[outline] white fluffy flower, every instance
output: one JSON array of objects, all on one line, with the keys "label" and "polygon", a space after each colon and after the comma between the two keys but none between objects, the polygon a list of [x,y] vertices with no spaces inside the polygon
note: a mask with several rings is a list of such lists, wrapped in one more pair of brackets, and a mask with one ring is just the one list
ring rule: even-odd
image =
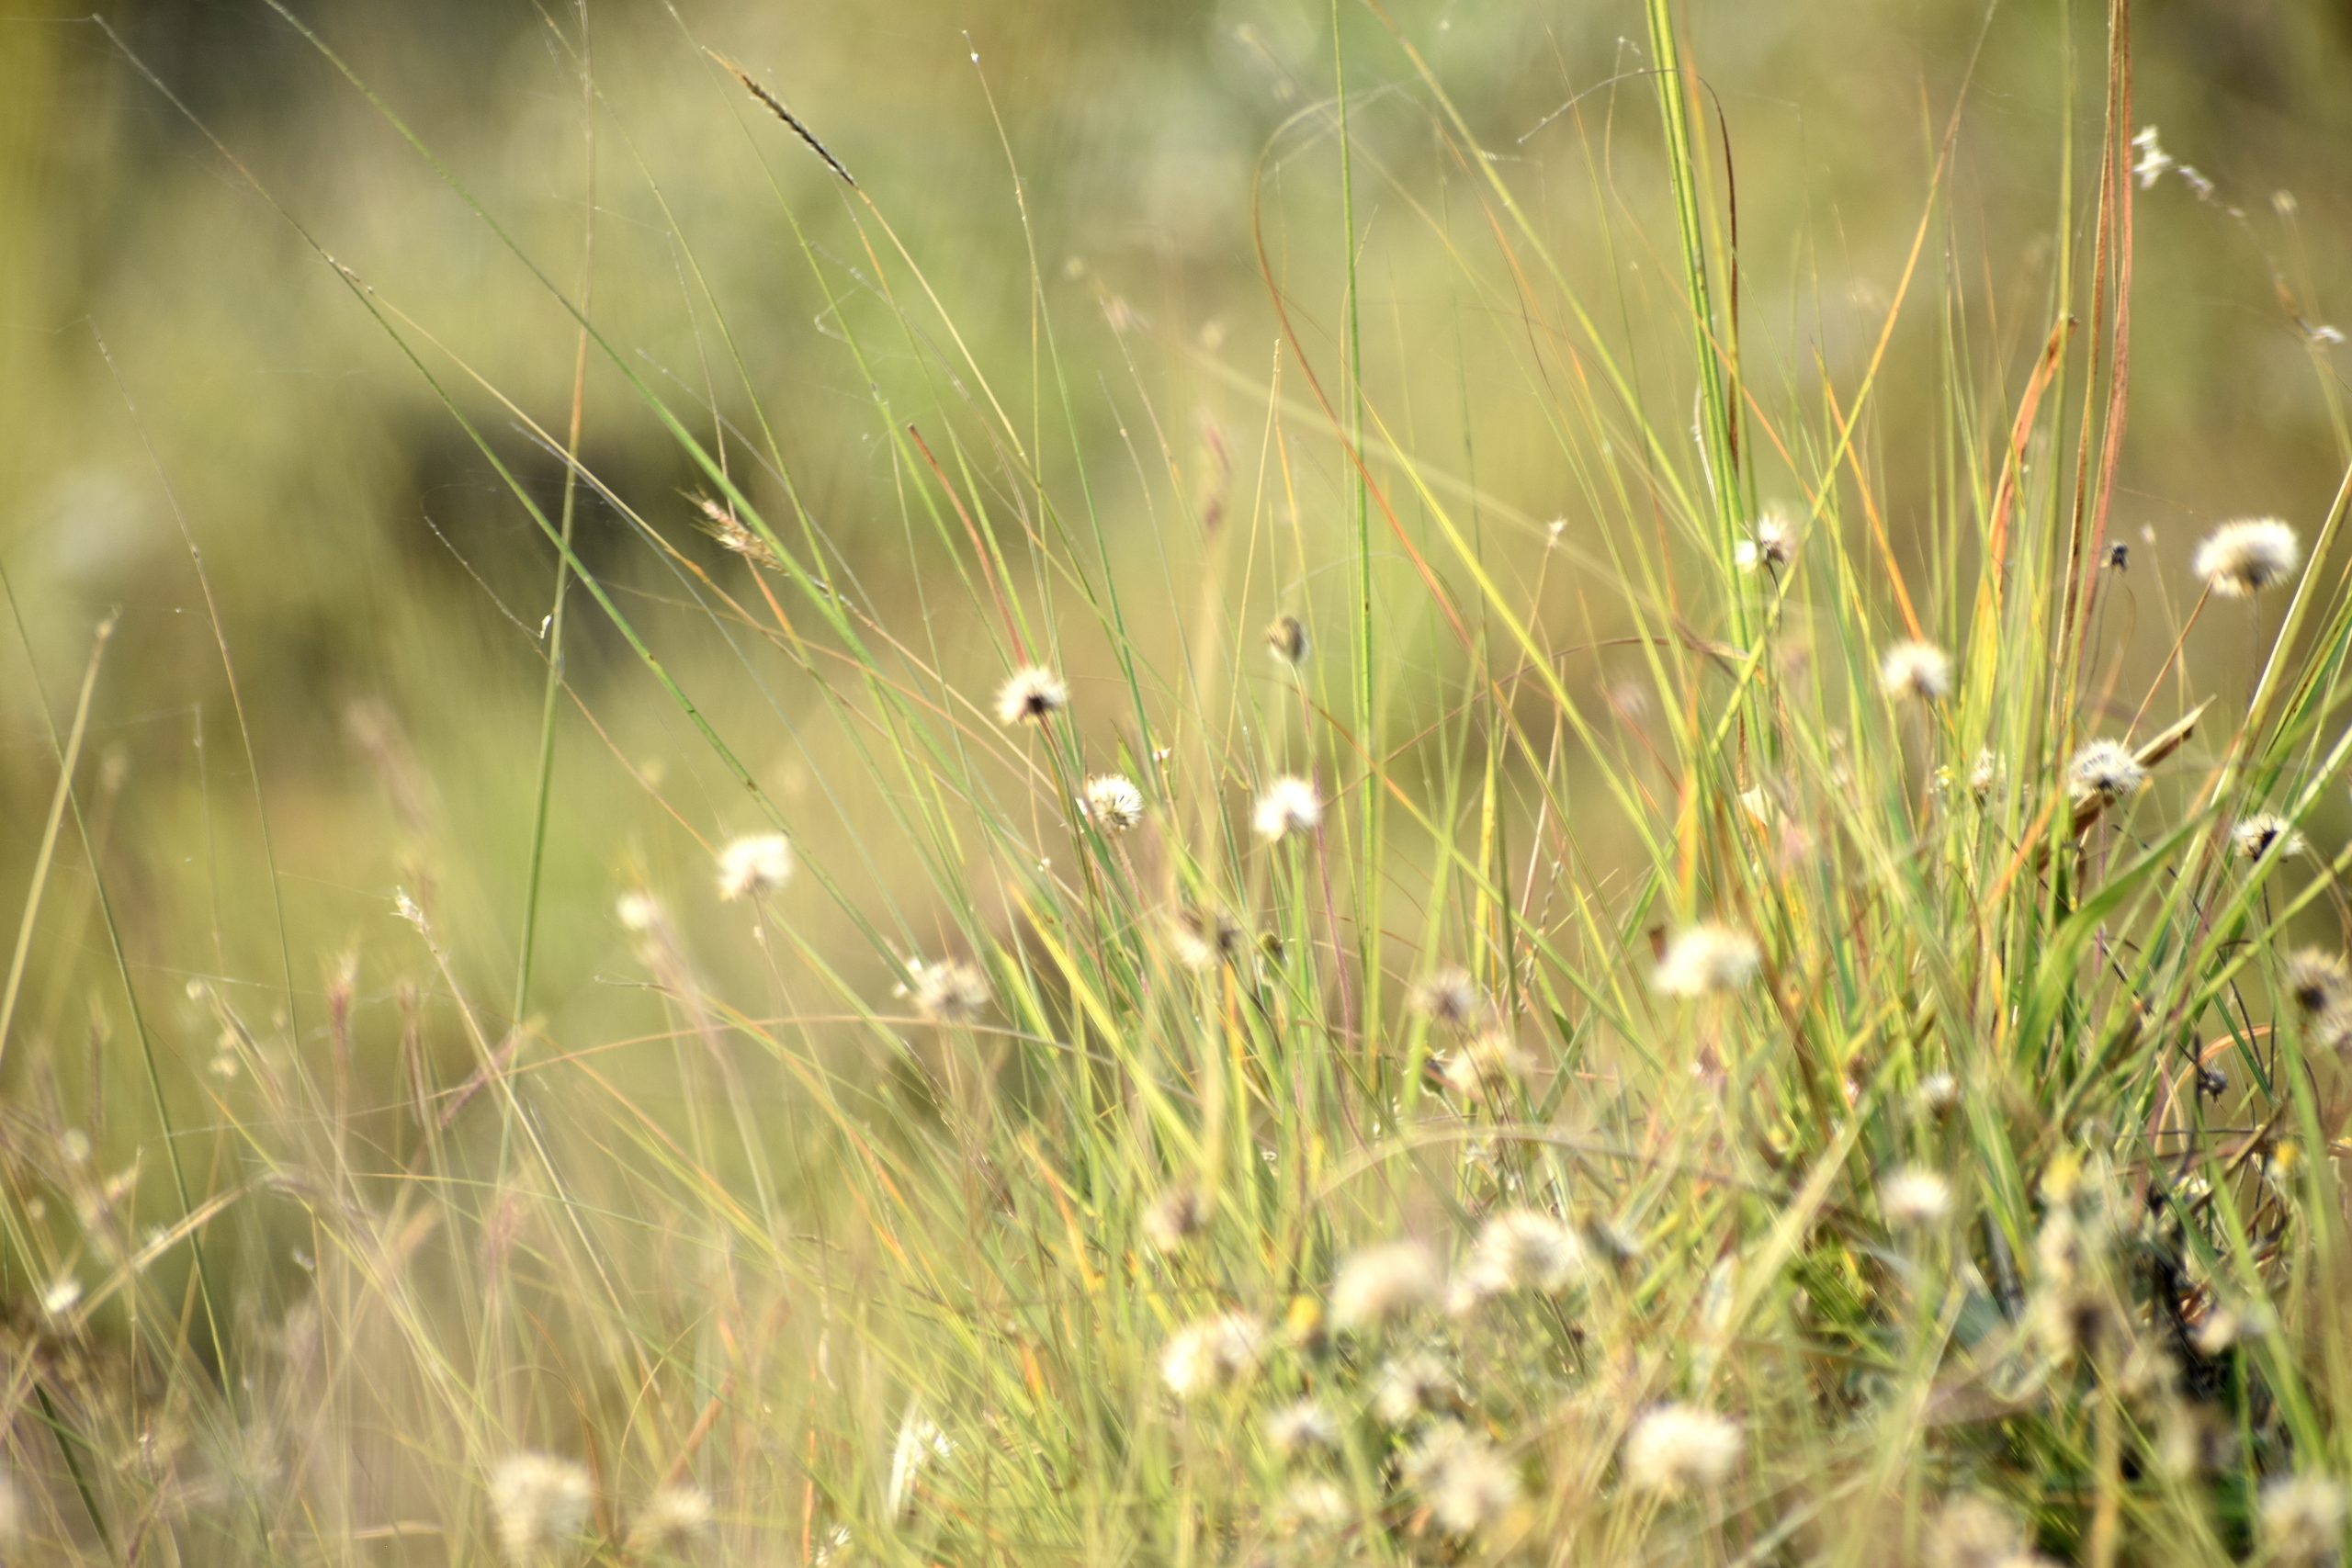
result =
[{"label": "white fluffy flower", "polygon": [[1712,920],[1692,925],[1676,933],[1668,942],[1653,977],[1656,988],[1665,995],[1688,998],[1738,988],[1752,979],[1761,962],[1760,950],[1751,935]]},{"label": "white fluffy flower", "polygon": [[2146,784],[2146,771],[2131,750],[2112,739],[2094,739],[2079,749],[2069,762],[2068,773],[2070,784],[2078,797],[2098,796],[2112,801],[2136,793]]},{"label": "white fluffy flower", "polygon": [[2224,523],[2203,541],[2193,558],[2193,570],[2215,593],[2229,597],[2248,597],[2283,581],[2294,571],[2301,560],[2298,536],[2292,526],[2274,517]]},{"label": "white fluffy flower", "polygon": [[1320,821],[1323,806],[1313,781],[1295,774],[1274,778],[1256,803],[1252,818],[1257,835],[1270,841],[1313,830]]},{"label": "white fluffy flower", "polygon": [[1888,649],[1881,664],[1881,685],[1891,695],[1929,702],[1940,701],[1951,694],[1952,683],[1952,662],[1950,655],[1939,647],[1924,641],[1913,640],[1900,643]]},{"label": "white fluffy flower", "polygon": [[766,895],[783,886],[794,871],[794,857],[789,841],[780,835],[768,834],[741,837],[725,845],[718,857],[718,886],[721,899],[731,900]]},{"label": "white fluffy flower", "polygon": [[1374,1331],[1396,1319],[1435,1303],[1443,1285],[1438,1261],[1427,1245],[1408,1240],[1374,1246],[1355,1253],[1341,1265],[1331,1291],[1330,1308],[1333,1324],[1343,1331]]},{"label": "white fluffy flower", "polygon": [[491,1476],[489,1500],[494,1533],[501,1551],[510,1562],[520,1564],[534,1562],[577,1538],[586,1526],[592,1495],[590,1475],[581,1464],[528,1450],[503,1461]]},{"label": "white fluffy flower", "polygon": [[1164,1346],[1159,1367],[1164,1382],[1179,1399],[1188,1401],[1209,1393],[1237,1385],[1254,1375],[1263,1357],[1267,1337],[1264,1326],[1250,1314],[1234,1310],[1197,1320],[1174,1331]]},{"label": "white fluffy flower", "polygon": [[1114,773],[1091,777],[1084,785],[1084,801],[1088,816],[1103,833],[1115,835],[1125,831],[1140,821],[1145,810],[1145,800],[1139,789],[1125,775]]},{"label": "white fluffy flower", "polygon": [[1690,1405],[1672,1404],[1652,1409],[1639,1419],[1626,1438],[1623,1458],[1624,1476],[1629,1488],[1670,1496],[1723,1484],[1737,1468],[1743,1447],[1738,1427],[1723,1416]]},{"label": "white fluffy flower", "polygon": [[1047,669],[1032,665],[1016,670],[1001,687],[994,705],[999,721],[1008,726],[1023,722],[1039,723],[1068,705],[1068,687],[1061,678]]},{"label": "white fluffy flower", "polygon": [[1954,1200],[1950,1183],[1941,1174],[1921,1166],[1905,1166],[1888,1174],[1881,1182],[1879,1191],[1881,1213],[1891,1226],[1906,1229],[1923,1229],[1940,1224],[1950,1213]]}]

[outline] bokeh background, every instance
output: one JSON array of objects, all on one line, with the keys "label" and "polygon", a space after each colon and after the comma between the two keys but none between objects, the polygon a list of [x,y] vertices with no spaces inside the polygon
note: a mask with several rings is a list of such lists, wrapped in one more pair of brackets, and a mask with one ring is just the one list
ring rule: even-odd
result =
[{"label": "bokeh background", "polygon": [[[458,974],[494,998],[510,975],[520,913],[553,554],[436,396],[272,202],[443,346],[426,356],[537,495],[552,506],[562,470],[470,377],[560,430],[572,385],[573,326],[542,285],[332,63],[262,0],[99,0],[112,36],[74,6],[0,3],[0,548],[24,627],[0,637],[0,859],[13,888],[34,859],[56,770],[41,710],[62,725],[100,618],[121,613],[95,704],[84,795],[133,964],[175,1047],[199,1058],[215,1014],[176,998],[191,976],[269,1010],[279,960],[253,787],[189,545],[199,546],[246,709],[302,987],[353,953],[375,1016],[422,960],[390,912],[395,886],[426,886]],[[1140,637],[1163,648],[1187,615],[1214,444],[1236,453],[1233,513],[1343,537],[1336,457],[1290,364],[1279,391],[1295,468],[1268,478],[1276,279],[1318,373],[1336,385],[1340,295],[1329,8],[1289,0],[893,0],[808,6],[716,0],[288,0],[563,288],[587,285],[599,325],[664,396],[749,423],[748,379],[863,600],[884,620],[924,615],[945,665],[993,684],[987,618],[968,598],[917,599],[899,468],[841,321],[878,349],[870,373],[922,417],[977,399],[937,315],[908,333],[873,289],[910,276],[865,254],[844,191],[701,51],[718,49],[781,95],[859,175],[1018,425],[1057,432],[1037,449],[1057,484],[1085,464],[1113,570],[1132,573]],[[1900,545],[1937,502],[1952,455],[1929,442],[1951,352],[1996,432],[2058,310],[2058,234],[2088,235],[2105,6],[1940,0],[1692,0],[1687,43],[1735,155],[1748,377],[1765,406],[1818,429],[1821,374],[1850,396],[1925,211],[1942,126],[1968,86],[1953,162],[1868,429],[1868,460]],[[1589,509],[1554,423],[1529,340],[1558,328],[1559,300],[1525,304],[1489,242],[1481,178],[1448,148],[1398,39],[1419,50],[1486,145],[1668,429],[1687,421],[1688,355],[1638,6],[1628,0],[1394,0],[1381,18],[1342,4],[1357,142],[1367,389],[1382,417],[1524,562],[1558,518],[1580,561],[1604,558],[1608,519]],[[2215,516],[2266,511],[2314,525],[2342,469],[2346,349],[2322,329],[2352,317],[2352,2],[2185,0],[2140,8],[2134,113],[2211,190],[2168,173],[2140,197],[2132,434],[2117,528],[2151,547],[2132,586],[2145,614],[2114,635],[2164,644],[2163,570]],[[713,839],[753,825],[742,800],[612,634],[577,600],[570,679],[605,732],[565,714],[537,1007],[556,1028],[602,1029],[624,952],[612,898],[645,882],[702,918],[707,863],[669,808]],[[742,661],[606,503],[584,496],[580,542],[821,853],[838,836],[907,932],[936,929],[831,725],[787,660]],[[589,374],[582,457],[602,480],[715,572],[727,558],[692,529],[693,467],[606,365]],[[104,1034],[111,1009],[86,858],[70,829],[36,947],[20,1035]],[[1447,651],[1404,575],[1389,594],[1406,658],[1382,677],[1402,732],[1445,696]],[[1343,585],[1264,553],[1231,581],[1240,642],[1276,607],[1336,604]],[[1606,631],[1611,583],[1562,569],[1544,601],[1567,624]],[[1039,301],[1050,310],[1074,417],[1036,357]],[[2219,683],[2248,650],[2239,627],[2192,649]],[[1083,684],[1105,666],[1077,627],[1066,659]],[[580,48],[596,93],[592,173]]]}]

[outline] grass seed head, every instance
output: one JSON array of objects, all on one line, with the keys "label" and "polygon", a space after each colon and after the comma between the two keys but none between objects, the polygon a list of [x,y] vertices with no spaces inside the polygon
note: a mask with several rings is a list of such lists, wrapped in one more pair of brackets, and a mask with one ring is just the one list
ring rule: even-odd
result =
[{"label": "grass seed head", "polygon": [[1928,1229],[1941,1224],[1951,1213],[1954,1199],[1951,1184],[1940,1173],[1921,1166],[1906,1166],[1891,1172],[1882,1180],[1879,1190],[1880,1211],[1890,1226],[1898,1229]]},{"label": "grass seed head", "polygon": [[629,1545],[639,1552],[673,1553],[682,1551],[710,1530],[713,1512],[709,1496],[697,1487],[684,1483],[657,1486],[639,1510],[629,1532]]},{"label": "grass seed head", "polygon": [[2297,534],[2290,525],[2274,517],[2224,523],[2203,541],[2194,557],[2193,570],[2215,593],[2227,597],[2249,597],[2287,579],[2296,570],[2301,558]]},{"label": "grass seed head", "polygon": [[1505,1525],[1524,1496],[1524,1485],[1517,1471],[1490,1442],[1449,1421],[1429,1429],[1400,1459],[1400,1475],[1428,1506],[1433,1522],[1447,1535],[1461,1538],[1489,1534]]},{"label": "grass seed head", "polygon": [[991,996],[985,976],[976,965],[962,960],[944,960],[922,965],[915,975],[912,994],[917,1011],[926,1020],[936,1024],[967,1023],[978,1018],[988,1007]]},{"label": "grass seed head", "polygon": [[1689,1404],[1671,1404],[1653,1408],[1639,1418],[1627,1437],[1623,1456],[1625,1482],[1633,1490],[1665,1496],[1677,1496],[1723,1485],[1736,1471],[1742,1456],[1743,1441],[1737,1426],[1724,1416]]},{"label": "grass seed head", "polygon": [[1449,965],[1435,972],[1416,985],[1409,999],[1414,1010],[1440,1024],[1458,1029],[1472,1027],[1486,1015],[1486,998],[1482,989],[1464,968]]},{"label": "grass seed head", "polygon": [[[721,899],[730,901],[748,897],[762,897],[778,890],[789,880],[796,863],[789,841],[776,833],[741,837],[727,843],[718,855],[718,887]],[[625,908],[622,915],[625,925],[629,919],[629,911]]]},{"label": "grass seed head", "polygon": [[1142,818],[1146,805],[1139,788],[1125,775],[1114,773],[1091,776],[1084,785],[1084,803],[1088,816],[1103,833],[1114,835],[1134,828]]},{"label": "grass seed head", "polygon": [[2305,853],[2308,846],[2304,836],[2278,813],[2264,811],[2241,818],[2232,829],[2232,842],[2236,854],[2249,863],[2275,853],[2279,859],[2298,857]]},{"label": "grass seed head", "polygon": [[1373,1246],[1350,1256],[1340,1268],[1330,1295],[1330,1316],[1335,1326],[1344,1332],[1374,1332],[1437,1302],[1443,1284],[1438,1259],[1429,1247],[1418,1241],[1407,1240]]},{"label": "grass seed head", "polygon": [[1289,1461],[1312,1452],[1329,1450],[1337,1447],[1340,1436],[1337,1420],[1327,1406],[1312,1397],[1304,1397],[1274,1408],[1265,1418],[1263,1429],[1268,1447],[1278,1456]]},{"label": "grass seed head", "polygon": [[1796,553],[1797,540],[1793,526],[1782,516],[1775,513],[1767,513],[1758,518],[1748,536],[1736,541],[1735,547],[1736,564],[1745,572],[1761,569],[1776,573],[1792,563]]},{"label": "grass seed head", "polygon": [[494,1531],[500,1550],[511,1563],[525,1564],[543,1560],[577,1539],[586,1528],[593,1489],[587,1471],[578,1463],[529,1450],[503,1461],[491,1475],[489,1499]]},{"label": "grass seed head", "polygon": [[1275,842],[1291,835],[1310,832],[1319,824],[1323,806],[1313,781],[1300,775],[1283,775],[1272,780],[1255,805],[1252,825],[1260,838]]},{"label": "grass seed head", "polygon": [[1888,649],[1881,664],[1882,688],[1890,695],[1930,703],[1941,701],[1951,693],[1953,670],[1951,657],[1940,648],[1924,641],[1913,640],[1900,643]]},{"label": "grass seed head", "polygon": [[2258,1513],[2262,1540],[2271,1562],[2281,1564],[2315,1565],[2335,1561],[2342,1546],[2346,1516],[2346,1495],[2344,1486],[2325,1476],[2308,1472],[2270,1481],[2260,1493]]},{"label": "grass seed head", "polygon": [[1469,1275],[1496,1288],[1491,1293],[1528,1292],[1555,1296],[1572,1288],[1585,1277],[1589,1261],[1585,1247],[1573,1229],[1549,1214],[1532,1208],[1508,1208],[1494,1214],[1485,1223],[1474,1246]]},{"label": "grass seed head", "polygon": [[1041,666],[1031,665],[1016,670],[1001,687],[994,706],[999,722],[1008,726],[1024,722],[1040,723],[1068,707],[1069,696],[1067,685],[1059,676]]},{"label": "grass seed head", "polygon": [[1167,1387],[1182,1401],[1189,1401],[1244,1383],[1255,1375],[1262,1360],[1268,1337],[1264,1325],[1247,1313],[1231,1311],[1199,1319],[1174,1331],[1164,1346],[1160,1361],[1161,1377]]},{"label": "grass seed head", "polygon": [[1266,637],[1270,651],[1279,662],[1295,669],[1304,664],[1311,651],[1311,643],[1306,628],[1298,616],[1286,613],[1277,616],[1268,626]]},{"label": "grass seed head", "polygon": [[1720,922],[1705,921],[1685,928],[1670,938],[1655,971],[1654,985],[1662,995],[1692,999],[1711,993],[1736,990],[1751,981],[1760,965],[1761,951],[1752,936]]},{"label": "grass seed head", "polygon": [[1177,1250],[1205,1230],[1212,1213],[1205,1198],[1188,1181],[1171,1187],[1146,1210],[1140,1224],[1148,1242],[1157,1250],[1164,1253]]},{"label": "grass seed head", "polygon": [[2112,739],[2095,739],[2082,746],[2072,757],[2068,768],[2069,784],[2077,798],[2101,797],[2111,802],[2135,794],[2146,784],[2147,772],[2129,748]]},{"label": "grass seed head", "polygon": [[2342,954],[2307,946],[2293,953],[2287,961],[2284,975],[2286,990],[2298,1010],[2310,1018],[2341,1013],[2352,1000],[2352,970]]}]

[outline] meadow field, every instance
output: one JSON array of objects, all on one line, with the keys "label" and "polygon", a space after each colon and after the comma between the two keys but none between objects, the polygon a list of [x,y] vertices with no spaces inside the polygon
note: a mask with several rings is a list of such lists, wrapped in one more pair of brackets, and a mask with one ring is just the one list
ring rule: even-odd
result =
[{"label": "meadow field", "polygon": [[1821,0],[880,0],[820,8],[728,0],[22,0],[0,20],[0,903],[15,912],[0,1022],[0,1564],[2330,1564],[2352,1529],[2352,10],[2340,4]]}]

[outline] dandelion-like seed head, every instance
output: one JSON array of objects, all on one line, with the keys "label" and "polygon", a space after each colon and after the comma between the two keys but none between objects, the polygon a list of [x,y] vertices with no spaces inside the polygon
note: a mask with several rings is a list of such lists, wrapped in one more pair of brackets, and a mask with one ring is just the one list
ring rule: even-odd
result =
[{"label": "dandelion-like seed head", "polygon": [[1067,685],[1059,676],[1041,666],[1031,665],[1016,670],[1001,687],[996,701],[995,712],[1000,722],[1009,726],[1023,722],[1040,723],[1068,706],[1069,695]]},{"label": "dandelion-like seed head", "polygon": [[1312,831],[1321,820],[1322,802],[1312,780],[1293,774],[1274,778],[1256,803],[1252,822],[1258,836],[1272,842],[1291,835]]},{"label": "dandelion-like seed head", "polygon": [[590,1475],[581,1464],[527,1450],[503,1461],[490,1477],[489,1501],[495,1536],[501,1551],[512,1562],[522,1564],[540,1560],[578,1537],[586,1526],[592,1495]]},{"label": "dandelion-like seed head", "polygon": [[1686,1404],[1671,1404],[1652,1409],[1639,1419],[1627,1437],[1622,1460],[1626,1485],[1636,1491],[1671,1497],[1720,1485],[1730,1478],[1742,1458],[1743,1441],[1737,1426],[1720,1415]]},{"label": "dandelion-like seed head", "polygon": [[2272,1562],[2283,1564],[2314,1565],[2334,1561],[2342,1546],[2347,1508],[2345,1487],[2326,1476],[2305,1473],[2274,1480],[2261,1490],[2258,1511],[2262,1540]]},{"label": "dandelion-like seed head", "polygon": [[1949,1073],[1935,1073],[1921,1080],[1916,1094],[1916,1104],[1921,1114],[1933,1118],[1941,1118],[1958,1107],[1960,1089],[1956,1077]]},{"label": "dandelion-like seed head", "polygon": [[1968,779],[1968,788],[1973,797],[1981,804],[1988,799],[2001,783],[2006,773],[2005,764],[1998,755],[1987,748],[1979,751],[1972,765]]},{"label": "dandelion-like seed head", "polygon": [[1435,1356],[1423,1351],[1390,1359],[1382,1364],[1374,1379],[1371,1408],[1377,1420],[1393,1428],[1404,1428],[1423,1416],[1453,1406],[1460,1398],[1459,1383],[1445,1364]]},{"label": "dandelion-like seed head", "polygon": [[[654,932],[661,924],[662,912],[659,903],[652,895],[642,890],[634,890],[622,894],[616,901],[616,916],[624,929],[635,934],[643,935]],[[722,873],[722,896],[725,896],[725,878]]]},{"label": "dandelion-like seed head", "polygon": [[1498,1027],[1484,1030],[1445,1055],[1437,1066],[1447,1088],[1464,1100],[1481,1100],[1501,1095],[1524,1079],[1535,1063],[1507,1030]]},{"label": "dandelion-like seed head", "polygon": [[2069,784],[2077,797],[2086,799],[2096,796],[2111,802],[2137,793],[2146,784],[2147,772],[2131,750],[2112,739],[2096,739],[2085,744],[2075,753],[2068,765]]},{"label": "dandelion-like seed head", "polygon": [[2293,858],[2305,854],[2308,846],[2303,835],[2278,813],[2264,811],[2241,818],[2232,829],[2232,841],[2234,852],[2241,858],[2251,863],[2274,852],[2279,859]]},{"label": "dandelion-like seed head", "polygon": [[1458,966],[1447,966],[1433,973],[1415,986],[1410,999],[1413,1008],[1437,1023],[1458,1029],[1470,1027],[1483,1018],[1487,1010],[1485,993],[1466,970]]},{"label": "dandelion-like seed head", "polygon": [[1939,1510],[1928,1537],[1926,1557],[1928,1568],[2011,1568],[2024,1550],[2024,1533],[2016,1520],[1996,1504],[1980,1495],[1965,1495],[1949,1499]]},{"label": "dandelion-like seed head", "polygon": [[962,960],[944,960],[921,965],[915,974],[912,993],[916,1010],[925,1020],[937,1024],[967,1023],[978,1018],[988,1007],[991,996],[985,976],[976,965]]},{"label": "dandelion-like seed head", "polygon": [[1235,1387],[1254,1376],[1263,1359],[1267,1339],[1266,1328],[1257,1318],[1238,1310],[1201,1318],[1176,1330],[1166,1342],[1159,1363],[1163,1382],[1180,1400],[1190,1401],[1215,1392]]},{"label": "dandelion-like seed head", "polygon": [[1245,936],[1239,924],[1223,912],[1189,908],[1178,911],[1169,921],[1170,948],[1181,966],[1199,972],[1239,956]]},{"label": "dandelion-like seed head", "polygon": [[1114,773],[1090,777],[1084,785],[1084,803],[1088,816],[1103,833],[1114,835],[1129,830],[1140,821],[1145,810],[1145,799],[1136,785],[1125,775]]},{"label": "dandelion-like seed head", "polygon": [[1437,1302],[1443,1284],[1438,1259],[1426,1244],[1407,1240],[1373,1246],[1350,1256],[1340,1268],[1330,1294],[1330,1316],[1336,1327],[1346,1332],[1373,1332]]},{"label": "dandelion-like seed head", "polygon": [[1760,568],[1776,573],[1792,561],[1797,547],[1795,530],[1786,518],[1776,513],[1767,513],[1757,519],[1748,536],[1735,542],[1735,562],[1743,571],[1752,571]]},{"label": "dandelion-like seed head", "polygon": [[639,1552],[666,1553],[682,1551],[711,1528],[713,1509],[709,1497],[702,1490],[686,1483],[655,1487],[639,1510],[629,1532],[629,1544]]},{"label": "dandelion-like seed head", "polygon": [[1176,1251],[1205,1229],[1212,1213],[1205,1198],[1188,1181],[1170,1187],[1146,1210],[1140,1223],[1147,1240],[1155,1249],[1163,1253]]},{"label": "dandelion-like seed head", "polygon": [[2193,559],[2193,570],[2215,593],[2227,597],[2249,597],[2289,578],[2301,561],[2298,536],[2292,526],[2274,517],[2230,522],[2220,526],[2201,543]]},{"label": "dandelion-like seed head", "polygon": [[2344,1010],[2347,1002],[2352,1002],[2352,970],[2341,954],[2308,946],[2290,953],[2284,969],[2285,989],[2300,1012],[2312,1017],[2333,1015]]},{"label": "dandelion-like seed head", "polygon": [[718,857],[718,887],[722,899],[730,901],[748,897],[762,897],[781,888],[791,876],[795,863],[791,844],[781,835],[764,834],[737,838],[723,847]]},{"label": "dandelion-like seed head", "polygon": [[1266,638],[1270,649],[1275,659],[1286,666],[1296,668],[1306,661],[1311,651],[1311,643],[1306,626],[1297,615],[1285,613],[1275,617],[1267,628]]},{"label": "dandelion-like seed head", "polygon": [[1272,1521],[1280,1533],[1292,1537],[1326,1535],[1340,1530],[1352,1522],[1356,1514],[1344,1489],[1328,1477],[1304,1476],[1293,1479],[1274,1506]]},{"label": "dandelion-like seed head", "polygon": [[1940,1224],[1949,1216],[1954,1201],[1951,1184],[1940,1173],[1923,1166],[1904,1166],[1886,1175],[1878,1188],[1881,1211],[1889,1226],[1899,1229],[1927,1229]]},{"label": "dandelion-like seed head", "polygon": [[1312,1397],[1296,1399],[1268,1413],[1263,1428],[1268,1447],[1283,1460],[1295,1460],[1311,1452],[1335,1449],[1340,1437],[1337,1420],[1327,1406]]},{"label": "dandelion-like seed head", "polygon": [[1932,703],[1949,696],[1952,686],[1952,660],[1942,649],[1926,641],[1911,640],[1896,644],[1886,652],[1881,665],[1881,685],[1889,695]]},{"label": "dandelion-like seed head", "polygon": [[1736,990],[1752,979],[1761,964],[1761,951],[1752,935],[1718,922],[1704,921],[1683,929],[1669,940],[1657,967],[1653,985],[1664,995],[1692,999],[1713,992]]},{"label": "dandelion-like seed head", "polygon": [[1435,1524],[1449,1536],[1464,1538],[1491,1533],[1506,1523],[1525,1495],[1519,1472],[1491,1443],[1448,1421],[1430,1427],[1399,1459],[1401,1479],[1426,1503]]},{"label": "dandelion-like seed head", "polygon": [[1503,1209],[1486,1221],[1473,1247],[1470,1270],[1474,1278],[1493,1283],[1497,1293],[1524,1292],[1553,1296],[1569,1290],[1584,1278],[1589,1263],[1586,1248],[1575,1231],[1550,1214],[1532,1208]]}]

